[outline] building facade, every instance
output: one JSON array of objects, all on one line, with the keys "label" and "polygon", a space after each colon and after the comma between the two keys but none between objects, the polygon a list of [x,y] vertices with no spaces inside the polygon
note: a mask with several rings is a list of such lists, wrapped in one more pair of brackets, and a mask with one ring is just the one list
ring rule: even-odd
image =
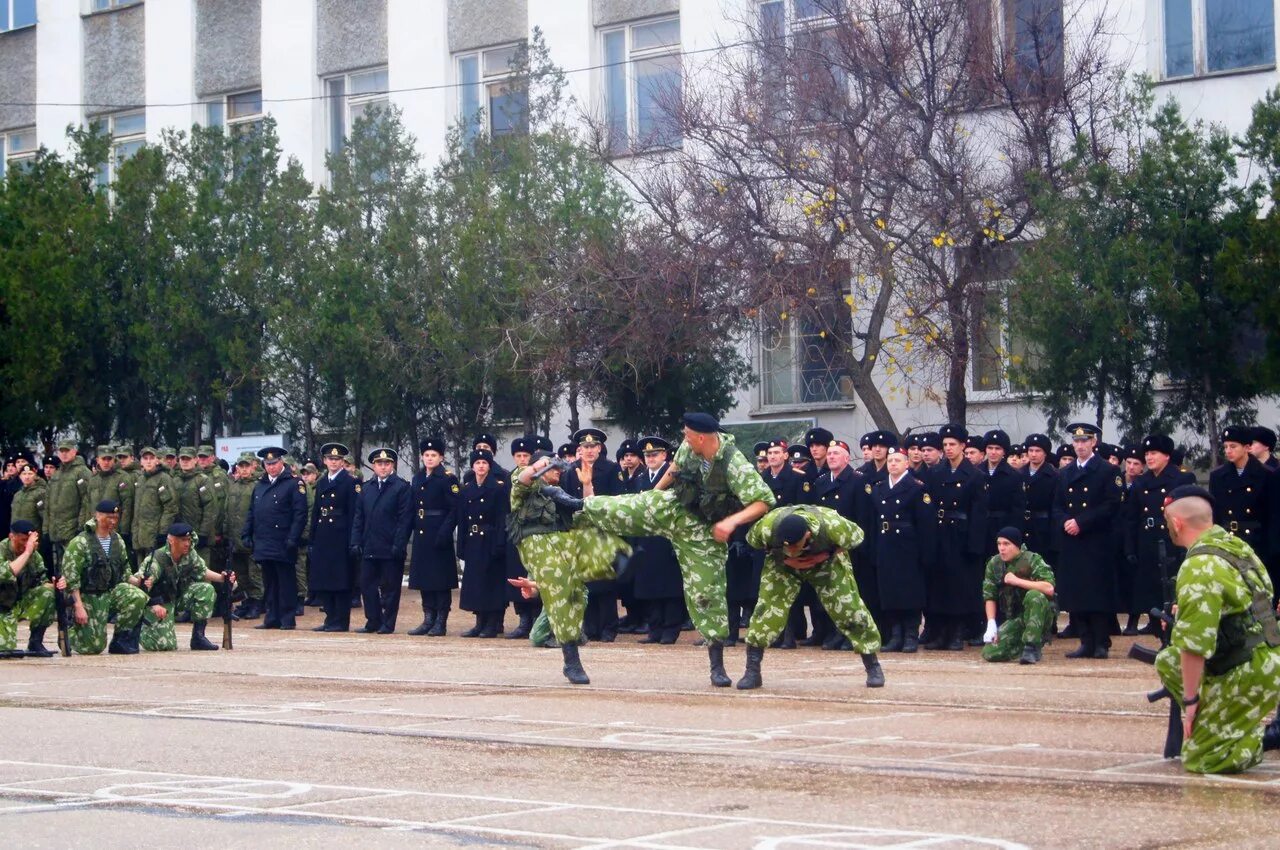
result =
[{"label": "building facade", "polygon": [[[540,27],[555,62],[566,71],[570,95],[605,119],[622,154],[629,140],[671,141],[655,111],[656,91],[680,77],[688,57],[740,40],[744,20],[762,27],[815,15],[814,0],[0,0],[0,168],[14,167],[42,146],[65,150],[67,126],[99,122],[112,135],[114,154],[101,176],[109,181],[113,165],[166,128],[217,123],[232,133],[273,116],[285,155],[296,157],[317,186],[326,181],[325,154],[338,146],[359,114],[381,103],[395,103],[427,164],[440,158],[450,126],[472,114],[485,114],[485,133],[512,132],[503,119],[507,63],[517,45]],[[1189,117],[1240,131],[1248,124],[1250,105],[1277,85],[1275,0],[1076,0],[1113,16],[1116,59],[1158,81],[1157,95],[1177,97]],[[793,323],[763,327],[749,343],[760,381],[740,394],[728,422],[819,423],[842,435],[856,435],[872,427],[816,335]],[[1001,363],[977,356],[971,366],[971,424],[1002,425],[1018,436],[1044,424],[1034,407],[1010,401]],[[944,415],[937,403],[901,401],[894,413],[903,428],[937,424]],[[1021,5],[1045,6],[1061,0],[992,0],[992,15],[1012,17]],[[1264,405],[1264,422],[1277,418],[1274,405]]]}]

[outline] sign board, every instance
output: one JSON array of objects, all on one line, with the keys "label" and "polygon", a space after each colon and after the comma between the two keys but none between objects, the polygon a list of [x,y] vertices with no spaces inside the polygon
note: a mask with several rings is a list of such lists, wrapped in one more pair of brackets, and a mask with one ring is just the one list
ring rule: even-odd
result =
[{"label": "sign board", "polygon": [[274,446],[289,448],[285,443],[283,434],[257,435],[234,437],[220,436],[215,439],[216,456],[226,461],[230,466],[234,467],[240,455],[245,451],[256,454],[259,449]]}]

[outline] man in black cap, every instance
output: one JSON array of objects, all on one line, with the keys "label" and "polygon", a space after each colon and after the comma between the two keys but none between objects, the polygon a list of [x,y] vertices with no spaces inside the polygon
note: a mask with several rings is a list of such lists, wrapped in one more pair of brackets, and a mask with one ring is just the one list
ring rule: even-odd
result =
[{"label": "man in black cap", "polygon": [[[196,651],[216,651],[219,647],[207,639],[205,632],[208,619],[212,616],[217,599],[217,592],[213,585],[225,582],[223,573],[211,570],[195,550],[194,530],[188,523],[174,523],[167,531],[166,545],[153,551],[140,566],[136,577],[141,580],[140,587],[148,592],[147,608],[144,612],[140,638],[141,647],[149,652],[175,651],[177,647],[175,625],[178,613],[186,613],[192,625],[189,647]],[[235,576],[231,572],[230,577],[233,588]]]},{"label": "man in black cap", "polygon": [[320,454],[327,473],[318,477],[315,486],[315,499],[310,519],[310,586],[325,614],[324,622],[312,630],[327,632],[348,632],[355,565],[349,551],[352,524],[354,520],[355,503],[362,487],[346,469],[344,460],[351,451],[342,443],[332,442],[322,445]]},{"label": "man in black cap", "polygon": [[[583,428],[573,433],[572,440],[578,447],[578,459],[562,474],[560,487],[573,498],[583,499],[593,496],[611,496],[621,494],[624,489],[624,477],[618,465],[602,455],[607,439],[605,432],[595,428]],[[596,580],[587,583],[587,605],[584,623],[584,632],[589,639],[612,643],[617,637],[619,584],[613,580]]]},{"label": "man in black cap", "polygon": [[[510,488],[510,472],[496,462],[497,449],[499,444],[496,436],[490,433],[480,433],[473,440],[472,450],[486,450],[494,457],[489,473],[489,479],[495,483],[499,484],[509,492]],[[474,477],[474,471],[468,469],[462,477],[462,484],[470,484]]]},{"label": "man in black cap", "polygon": [[[629,573],[634,575],[634,592],[638,601],[648,608],[649,633],[640,643],[676,644],[682,624],[687,617],[680,566],[670,540],[661,536],[644,536],[631,539],[634,549],[631,560]],[[640,493],[652,490],[663,477],[669,465],[671,450],[671,444],[660,436],[645,436],[638,441],[645,460],[645,470],[635,479],[633,492]]]},{"label": "man in black cap", "polygon": [[394,474],[398,456],[391,448],[378,448],[367,457],[375,475],[362,485],[356,500],[350,540],[350,555],[360,560],[360,585],[366,622],[357,632],[363,633],[392,634],[395,628],[411,525],[411,488],[407,481]]},{"label": "man in black cap", "polygon": [[1042,433],[1032,433],[1024,439],[1027,456],[1027,463],[1020,472],[1023,483],[1025,502],[1024,521],[1022,525],[1025,548],[1042,556],[1051,567],[1056,561],[1055,536],[1051,521],[1052,506],[1057,484],[1058,468],[1052,458],[1053,446],[1048,436]]},{"label": "man in black cap", "polygon": [[1280,460],[1273,456],[1277,442],[1277,434],[1271,429],[1264,426],[1254,426],[1250,431],[1250,440],[1249,451],[1255,457],[1266,467],[1273,472],[1280,470]]},{"label": "man in black cap", "polygon": [[299,547],[307,517],[307,495],[305,483],[294,477],[284,462],[285,449],[278,447],[264,447],[256,454],[263,460],[265,471],[255,486],[250,507],[240,534],[241,540],[262,570],[264,590],[264,622],[254,628],[291,630],[296,626],[295,612],[297,591],[295,570]]},{"label": "man in black cap", "polygon": [[865,438],[871,451],[871,459],[856,470],[866,477],[868,483],[874,484],[885,479],[888,474],[886,463],[887,456],[890,450],[899,447],[899,442],[896,435],[886,430],[877,430],[868,434]]},{"label": "man in black cap", "polygon": [[935,472],[929,486],[938,521],[937,546],[933,556],[933,565],[927,609],[927,616],[931,638],[924,646],[928,649],[962,650],[966,639],[982,613],[981,585],[984,561],[986,522],[986,491],[983,473],[965,458],[964,451],[969,434],[963,425],[947,424],[940,429],[945,459]]},{"label": "man in black cap", "polygon": [[[1125,530],[1124,551],[1127,563],[1132,569],[1131,595],[1126,610],[1130,613],[1128,625],[1136,630],[1136,613],[1149,611],[1162,605],[1164,600],[1162,582],[1176,575],[1175,564],[1181,562],[1184,553],[1169,543],[1163,512],[1165,500],[1175,487],[1196,483],[1194,474],[1180,470],[1170,462],[1175,448],[1172,438],[1164,434],[1153,434],[1145,437],[1141,445],[1146,469],[1126,492],[1122,510],[1122,522]],[[1159,634],[1159,624],[1149,620],[1144,633]],[[1166,561],[1162,566],[1160,559],[1161,543],[1167,548]]]},{"label": "man in black cap", "polygon": [[106,627],[112,616],[117,619],[109,650],[110,654],[135,654],[139,652],[138,638],[148,594],[139,589],[141,577],[130,574],[128,555],[123,539],[116,531],[119,515],[118,503],[109,500],[97,503],[92,518],[68,544],[62,562],[63,576],[73,609],[72,613],[74,625],[68,633],[71,650],[77,654],[99,654],[107,646]]},{"label": "man in black cap", "polygon": [[[509,544],[505,549],[507,584],[504,591],[518,618],[516,627],[503,636],[507,639],[523,639],[529,637],[534,623],[543,608],[543,598],[540,593],[527,598],[508,580],[527,578],[529,574],[518,546]],[[511,450],[515,466],[511,472],[510,485],[514,490],[514,481],[520,470],[531,464],[534,452],[538,450],[539,440],[538,435],[526,435],[512,441]],[[627,448],[630,441],[626,441],[620,449]]]},{"label": "man in black cap", "polygon": [[[811,494],[813,504],[830,508],[862,529],[870,528],[873,516],[871,479],[852,467],[850,446],[842,440],[832,440],[827,452],[827,469],[815,482]],[[805,583],[796,601],[809,607],[814,633],[806,643],[810,645],[820,645],[827,650],[852,649],[851,643],[840,631],[815,589]],[[870,552],[849,552],[849,558],[855,581],[862,599],[876,622],[880,622],[878,583]]]},{"label": "man in black cap", "polygon": [[833,433],[824,427],[815,427],[808,430],[804,436],[803,444],[810,450],[815,478],[826,471],[826,456],[827,448],[834,437]]},{"label": "man in black cap", "polygon": [[998,530],[1008,526],[1023,527],[1026,508],[1026,497],[1021,476],[1007,463],[1007,454],[1012,446],[1009,435],[1001,429],[993,429],[983,435],[982,440],[985,445],[985,462],[980,466],[986,477],[987,522],[984,534],[985,556],[989,558],[997,554]]},{"label": "man in black cap", "polygon": [[707,643],[712,685],[723,688],[732,684],[723,666],[723,642],[729,635],[724,566],[727,542],[737,528],[762,517],[774,504],[774,496],[749,460],[737,448],[733,435],[723,432],[715,418],[705,413],[686,413],[682,418],[684,439],[670,467],[652,491],[613,497],[586,498],[583,508],[584,519],[606,531],[625,536],[661,534],[671,539],[682,569],[689,613]]},{"label": "man in black cap", "polygon": [[1230,426],[1221,431],[1220,442],[1227,462],[1210,472],[1209,489],[1213,497],[1215,522],[1229,533],[1244,540],[1267,564],[1273,587],[1280,584],[1280,558],[1276,557],[1277,539],[1280,535],[1280,481],[1249,449],[1254,436],[1253,429],[1243,426]]},{"label": "man in black cap", "polygon": [[[440,436],[424,438],[419,444],[422,466],[411,482],[412,552],[409,569],[409,587],[420,591],[424,618],[420,625],[409,631],[410,635],[444,636],[447,632],[447,623],[451,608],[453,590],[458,587],[458,572],[453,533],[457,522],[456,509],[461,487],[458,478],[443,465],[445,442]],[[518,455],[517,448],[524,448],[521,440],[513,443],[513,455]]]},{"label": "man in black cap", "polygon": [[811,452],[806,446],[798,445],[792,445],[787,448],[788,456],[788,464],[793,471],[800,475],[811,484],[818,477],[813,469]]},{"label": "man in black cap", "polygon": [[755,460],[757,470],[763,475],[768,467],[768,460],[767,453],[769,445],[769,441],[758,441],[753,448],[753,453]]},{"label": "man in black cap", "polygon": [[1112,526],[1120,507],[1122,477],[1118,470],[1093,452],[1101,431],[1091,423],[1072,423],[1068,428],[1076,461],[1061,470],[1053,508],[1053,525],[1059,533],[1059,564],[1053,564],[1058,582],[1055,588],[1060,607],[1071,614],[1081,641],[1079,648],[1067,654],[1069,658],[1107,658],[1110,645],[1111,626],[1117,606],[1117,574]]},{"label": "man in black cap", "polygon": [[963,453],[966,460],[976,467],[981,467],[985,460],[985,449],[986,445],[985,440],[982,435],[974,434],[970,434],[966,439]]},{"label": "man in black cap", "polygon": [[20,619],[27,619],[30,624],[30,633],[26,654],[39,657],[50,657],[54,654],[44,646],[43,639],[48,626],[52,624],[55,615],[54,586],[38,549],[39,535],[32,521],[21,519],[11,523],[8,537],[0,542],[0,652],[10,652],[17,648],[17,626]]},{"label": "man in black cap", "polygon": [[[984,606],[987,625],[983,638],[985,643],[982,653],[984,660],[995,662],[1010,661],[1017,657],[1024,666],[1040,662],[1043,642],[1052,624],[1054,577],[1051,568],[1040,555],[1025,548],[1022,531],[1014,526],[1006,526],[996,530],[997,552],[987,561],[983,585]],[[1003,622],[997,627],[997,612]]]}]

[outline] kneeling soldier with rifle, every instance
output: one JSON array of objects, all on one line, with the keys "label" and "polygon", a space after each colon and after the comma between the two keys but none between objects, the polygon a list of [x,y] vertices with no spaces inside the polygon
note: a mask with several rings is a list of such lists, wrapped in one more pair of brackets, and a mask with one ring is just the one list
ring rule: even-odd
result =
[{"label": "kneeling soldier with rifle", "polygon": [[[39,536],[33,523],[27,520],[18,520],[11,525],[9,536],[0,543],[0,657],[50,657],[54,654],[43,646],[44,633],[54,619],[54,598],[53,585],[47,576],[44,562],[38,550]],[[30,635],[26,652],[17,651],[17,623],[22,618],[30,621]]]},{"label": "kneeling soldier with rifle", "polygon": [[[1011,526],[1002,528],[997,533],[997,554],[988,560],[983,585],[983,596],[987,622],[982,653],[984,660],[1003,663],[1018,658],[1021,664],[1034,664],[1041,660],[1042,645],[1048,628],[1052,626],[1052,598],[1054,594],[1054,574],[1039,554],[1025,549],[1021,530]],[[1003,622],[997,629],[997,602]]]},{"label": "kneeling soldier with rifle", "polygon": [[191,525],[176,522],[168,529],[166,546],[155,550],[141,565],[138,576],[149,595],[141,637],[142,647],[149,651],[173,651],[177,649],[175,613],[188,612],[192,625],[190,644],[192,650],[212,651],[219,648],[205,637],[206,622],[212,614],[217,596],[214,586],[228,580],[234,589],[235,576],[233,572],[223,573],[208,569],[204,561],[194,550],[197,541]]},{"label": "kneeling soldier with rifle", "polygon": [[68,542],[61,563],[65,583],[73,602],[75,627],[71,630],[70,645],[76,654],[99,654],[107,646],[106,627],[112,615],[116,616],[116,625],[108,651],[112,654],[136,654],[138,650],[138,630],[147,597],[137,586],[138,579],[129,576],[128,554],[123,538],[115,531],[119,516],[119,505],[110,499],[97,503],[93,519],[85,524],[82,532]]},{"label": "kneeling soldier with rifle", "polygon": [[1280,631],[1272,605],[1272,586],[1265,567],[1249,545],[1213,522],[1213,497],[1201,487],[1186,485],[1173,489],[1164,510],[1172,543],[1188,550],[1177,576],[1177,616],[1169,646],[1159,652],[1154,663],[1166,690],[1182,706],[1184,739],[1181,751],[1184,769],[1198,773],[1228,773],[1246,770],[1262,761],[1263,750],[1280,745],[1273,735],[1264,748],[1262,724],[1280,696]]}]

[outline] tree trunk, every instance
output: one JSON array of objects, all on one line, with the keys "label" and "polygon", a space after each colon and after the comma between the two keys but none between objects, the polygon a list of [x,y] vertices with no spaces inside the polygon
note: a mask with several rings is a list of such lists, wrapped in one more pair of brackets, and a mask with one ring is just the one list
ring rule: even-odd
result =
[{"label": "tree trunk", "polygon": [[884,400],[883,396],[871,377],[872,364],[862,368],[854,368],[850,370],[851,379],[854,385],[855,392],[878,429],[885,430],[897,434],[898,430],[894,417]]}]

